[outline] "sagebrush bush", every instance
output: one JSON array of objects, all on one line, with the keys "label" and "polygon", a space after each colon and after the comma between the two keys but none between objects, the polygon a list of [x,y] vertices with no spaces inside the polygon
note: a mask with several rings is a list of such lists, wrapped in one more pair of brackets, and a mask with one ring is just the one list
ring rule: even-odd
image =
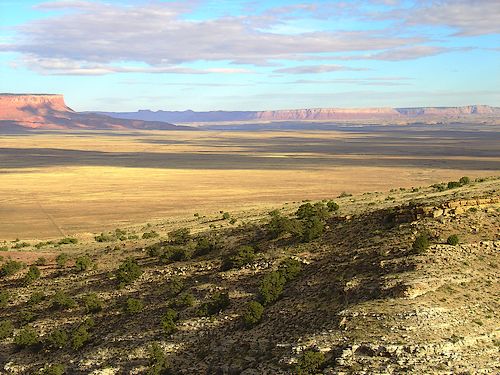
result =
[{"label": "sagebrush bush", "polygon": [[125,259],[119,267],[116,272],[116,276],[120,286],[128,285],[140,277],[143,273],[142,269],[135,259],[129,257],[129,258]]},{"label": "sagebrush bush", "polygon": [[92,259],[87,255],[83,255],[85,256],[80,256],[76,258],[75,263],[75,270],[78,272],[83,272],[89,270],[93,265]]},{"label": "sagebrush bush", "polygon": [[149,361],[148,368],[146,374],[149,375],[162,375],[167,374],[168,367],[170,366],[164,351],[158,343],[152,343],[148,348],[148,353]]},{"label": "sagebrush bush", "polygon": [[1,321],[0,322],[0,340],[2,340],[6,338],[11,337],[14,331],[14,326],[11,320],[3,320]]},{"label": "sagebrush bush", "polygon": [[38,267],[34,265],[33,265],[31,266],[30,266],[28,271],[26,275],[24,276],[23,280],[23,284],[25,285],[29,285],[33,283],[36,280],[40,278],[41,273]]},{"label": "sagebrush bush", "polygon": [[56,259],[56,263],[59,268],[64,268],[67,262],[70,258],[68,254],[64,253],[61,253],[57,255]]},{"label": "sagebrush bush", "polygon": [[60,245],[67,244],[77,244],[78,242],[78,240],[76,238],[66,237],[58,241],[59,246]]},{"label": "sagebrush bush", "polygon": [[83,297],[83,304],[87,313],[94,313],[98,312],[102,310],[104,306],[104,301],[101,299],[99,297],[96,293],[91,293]]},{"label": "sagebrush bush", "polygon": [[323,353],[318,351],[309,349],[304,351],[298,360],[295,369],[296,373],[301,375],[312,374],[317,374],[325,362],[325,357]]},{"label": "sagebrush bush", "polygon": [[264,308],[261,303],[260,303],[256,301],[250,301],[246,306],[245,311],[242,317],[244,325],[248,328],[249,328],[257,324],[261,321],[264,310]]},{"label": "sagebrush bush", "polygon": [[417,237],[413,243],[412,246],[413,253],[417,254],[421,254],[427,250],[430,245],[429,239],[427,234],[423,233],[418,236]]},{"label": "sagebrush bush", "polygon": [[0,307],[6,307],[11,297],[11,295],[9,291],[5,290],[1,291],[0,292]]},{"label": "sagebrush bush", "polygon": [[153,231],[145,232],[143,233],[142,238],[143,239],[150,239],[159,237],[159,235],[156,231],[152,230]]},{"label": "sagebrush bush", "polygon": [[259,288],[259,299],[261,303],[265,306],[270,304],[276,301],[281,295],[284,289],[286,279],[282,273],[278,271],[274,271],[264,276]]},{"label": "sagebrush bush", "polygon": [[170,308],[168,308],[164,314],[161,319],[161,324],[163,331],[166,335],[170,335],[176,331],[176,322],[178,319],[178,315],[176,311]]},{"label": "sagebrush bush", "polygon": [[24,263],[23,263],[19,261],[9,260],[3,264],[0,268],[0,277],[4,277],[13,275],[18,272],[25,267]]},{"label": "sagebrush bush", "polygon": [[46,339],[46,344],[50,347],[54,349],[61,349],[65,347],[67,345],[68,341],[68,335],[66,331],[65,330],[57,328],[50,332]]},{"label": "sagebrush bush", "polygon": [[57,291],[52,297],[52,307],[55,309],[69,309],[75,306],[76,306],[76,302],[63,291]]},{"label": "sagebrush bush", "polygon": [[328,201],[327,204],[327,208],[329,212],[334,212],[339,210],[339,205],[334,201]]},{"label": "sagebrush bush", "polygon": [[234,268],[239,268],[254,261],[256,256],[255,249],[251,246],[241,246],[234,252],[224,257],[222,265],[222,270],[228,270]]},{"label": "sagebrush bush", "polygon": [[278,269],[278,273],[279,271],[283,276],[284,277],[286,282],[287,282],[293,279],[301,272],[301,268],[302,266],[300,262],[294,259],[290,258],[283,260]]},{"label": "sagebrush bush", "polygon": [[91,339],[91,335],[89,331],[94,325],[94,321],[91,319],[87,319],[79,325],[72,331],[71,342],[71,346],[74,350],[78,350],[88,343]]},{"label": "sagebrush bush", "polygon": [[27,326],[19,331],[14,337],[14,344],[20,348],[33,347],[39,344],[40,340],[38,332],[31,326]]},{"label": "sagebrush bush", "polygon": [[210,301],[203,303],[197,313],[201,316],[211,316],[219,313],[224,310],[230,306],[230,300],[229,296],[227,292],[216,292],[212,297]]},{"label": "sagebrush bush", "polygon": [[45,298],[46,297],[44,293],[40,291],[36,291],[32,293],[28,301],[26,302],[30,305],[36,305],[43,301]]},{"label": "sagebrush bush", "polygon": [[186,292],[181,294],[174,300],[173,304],[175,307],[184,308],[193,306],[195,302],[195,298],[192,293]]},{"label": "sagebrush bush", "polygon": [[63,375],[66,373],[66,369],[64,365],[62,364],[54,364],[47,367],[46,367],[41,371],[41,375]]},{"label": "sagebrush bush", "polygon": [[190,240],[190,230],[187,228],[179,228],[168,233],[168,236],[170,243],[177,245],[183,245],[187,244]]},{"label": "sagebrush bush", "polygon": [[124,309],[125,312],[130,315],[134,315],[140,313],[144,308],[144,303],[139,299],[132,298],[128,298],[125,304]]},{"label": "sagebrush bush", "polygon": [[199,239],[198,240],[195,248],[195,252],[194,255],[197,256],[201,256],[206,255],[215,251],[219,249],[220,245],[215,237],[203,237]]},{"label": "sagebrush bush", "polygon": [[459,239],[458,235],[454,234],[452,235],[450,235],[447,239],[447,244],[455,246],[459,243]]},{"label": "sagebrush bush", "polygon": [[298,237],[298,238],[302,236],[303,227],[302,223],[298,220],[282,216],[278,210],[275,210],[270,213],[271,219],[268,225],[268,229],[270,233],[273,238],[278,238],[286,234],[290,234],[294,237]]}]

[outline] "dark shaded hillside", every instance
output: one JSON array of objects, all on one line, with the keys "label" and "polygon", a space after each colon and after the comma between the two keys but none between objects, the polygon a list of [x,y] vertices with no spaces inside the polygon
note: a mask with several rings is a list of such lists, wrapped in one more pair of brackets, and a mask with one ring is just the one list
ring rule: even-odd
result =
[{"label": "dark shaded hillside", "polygon": [[[464,178],[456,182],[424,188],[338,197],[333,201],[290,203],[272,212],[253,216],[234,216],[230,213],[150,226],[119,229],[89,237],[64,238],[50,242],[22,241],[0,244],[3,264],[0,270],[0,367],[8,374],[35,373],[59,362],[70,374],[107,373],[237,374],[436,373],[495,373],[498,369],[498,283],[500,200],[498,178],[474,181]],[[24,260],[31,268],[18,269],[8,258]],[[69,257],[64,264],[61,253]],[[424,236],[429,243],[418,242]],[[33,271],[35,264],[41,275]]]}]

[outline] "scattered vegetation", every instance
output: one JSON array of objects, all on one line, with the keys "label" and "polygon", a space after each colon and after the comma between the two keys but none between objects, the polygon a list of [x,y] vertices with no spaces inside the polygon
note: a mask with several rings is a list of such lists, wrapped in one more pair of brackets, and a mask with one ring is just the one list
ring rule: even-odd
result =
[{"label": "scattered vegetation", "polygon": [[134,315],[139,313],[143,311],[144,307],[144,303],[140,299],[132,298],[128,298],[124,306],[124,310],[126,314],[130,315]]},{"label": "scattered vegetation", "polygon": [[76,258],[75,263],[75,270],[78,272],[83,272],[89,270],[93,265],[92,259],[88,255],[84,255]]},{"label": "scattered vegetation", "polygon": [[14,337],[14,343],[18,348],[22,348],[33,347],[40,343],[40,338],[38,332],[34,328],[30,326],[26,326],[19,331]]},{"label": "scattered vegetation", "polygon": [[230,306],[230,300],[229,296],[227,292],[217,292],[212,296],[211,300],[202,304],[198,312],[199,316],[211,316],[219,313],[224,310]]},{"label": "scattered vegetation", "polygon": [[235,268],[239,268],[254,261],[256,256],[254,248],[246,245],[240,247],[234,252],[224,257],[222,265],[222,270],[224,271],[229,270]]},{"label": "scattered vegetation", "polygon": [[450,235],[447,239],[447,244],[454,246],[455,246],[459,243],[459,239],[458,235],[454,234],[452,235]]},{"label": "scattered vegetation", "polygon": [[140,266],[135,259],[129,257],[125,260],[123,262],[119,267],[116,272],[116,277],[119,283],[120,287],[122,287],[131,283],[137,279],[141,276],[143,271]]},{"label": "scattered vegetation", "polygon": [[295,373],[300,375],[311,374],[317,374],[325,362],[325,357],[323,353],[319,351],[310,349],[304,351],[299,359],[295,368]]},{"label": "scattered vegetation", "polygon": [[176,311],[170,308],[168,308],[164,314],[161,319],[161,324],[163,331],[166,335],[170,335],[176,331],[176,322],[178,319],[178,315]]},{"label": "scattered vegetation", "polygon": [[0,277],[4,277],[13,275],[18,272],[25,267],[24,263],[17,261],[13,260],[9,260],[3,264],[0,268]]},{"label": "scattered vegetation", "polygon": [[95,313],[101,311],[104,305],[104,301],[101,299],[99,297],[96,293],[91,293],[83,297],[83,306],[84,306],[87,313]]},{"label": "scattered vegetation", "polygon": [[0,322],[0,340],[2,340],[4,339],[12,336],[14,331],[14,326],[11,320],[3,320],[1,321]]},{"label": "scattered vegetation", "polygon": [[246,306],[245,311],[242,318],[244,324],[247,328],[251,328],[253,326],[257,324],[261,321],[264,312],[264,308],[260,302],[254,301],[250,301]]},{"label": "scattered vegetation", "polygon": [[430,245],[428,234],[425,233],[418,235],[412,245],[412,250],[414,254],[421,254],[427,250]]},{"label": "scattered vegetation", "polygon": [[23,284],[25,285],[29,285],[35,281],[36,280],[40,278],[41,274],[41,273],[38,267],[34,265],[30,266],[28,271],[26,275],[24,276],[23,280]]}]

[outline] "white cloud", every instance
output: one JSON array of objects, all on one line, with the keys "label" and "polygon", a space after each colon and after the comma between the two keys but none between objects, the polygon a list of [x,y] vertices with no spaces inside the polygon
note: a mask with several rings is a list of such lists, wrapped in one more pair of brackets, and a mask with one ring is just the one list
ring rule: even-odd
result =
[{"label": "white cloud", "polygon": [[369,69],[363,68],[356,68],[339,65],[307,65],[303,66],[298,66],[278,69],[273,71],[276,73],[301,74],[312,74],[333,72],[340,71],[364,71]]},{"label": "white cloud", "polygon": [[[186,15],[196,3],[196,1],[151,3],[139,6],[114,5],[97,2],[67,1],[44,3],[38,6],[44,10],[64,8],[71,10],[59,15],[32,21],[18,28],[18,36],[15,43],[2,45],[2,50],[17,51],[24,55],[24,62],[31,68],[51,74],[106,74],[114,72],[166,72],[191,73],[190,69],[181,67],[185,63],[204,61],[262,66],[272,65],[281,60],[306,60],[324,57],[328,60],[328,54],[343,52],[376,51],[407,46],[426,40],[418,37],[400,37],[396,35],[389,35],[382,31],[320,31],[291,34],[270,31],[273,25],[281,22],[279,15],[225,17],[208,20],[196,21],[187,19]],[[281,9],[282,14],[297,10],[317,11],[314,6]],[[238,73],[243,71],[235,69],[215,68],[214,73]],[[151,68],[134,68],[129,66],[138,63],[147,64]],[[126,64],[122,69],[115,65]]]}]

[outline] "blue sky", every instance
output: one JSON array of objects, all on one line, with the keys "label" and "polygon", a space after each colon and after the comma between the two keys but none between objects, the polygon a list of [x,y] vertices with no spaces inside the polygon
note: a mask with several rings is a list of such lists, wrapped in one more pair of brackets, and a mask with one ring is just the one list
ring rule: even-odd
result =
[{"label": "blue sky", "polygon": [[496,0],[412,1],[401,0],[305,1],[194,0],[174,1],[0,0],[0,91],[19,93],[63,93],[68,105],[77,110],[134,111],[140,109],[185,110],[259,110],[321,107],[420,106],[448,106],[472,104],[500,105],[500,2]]}]

